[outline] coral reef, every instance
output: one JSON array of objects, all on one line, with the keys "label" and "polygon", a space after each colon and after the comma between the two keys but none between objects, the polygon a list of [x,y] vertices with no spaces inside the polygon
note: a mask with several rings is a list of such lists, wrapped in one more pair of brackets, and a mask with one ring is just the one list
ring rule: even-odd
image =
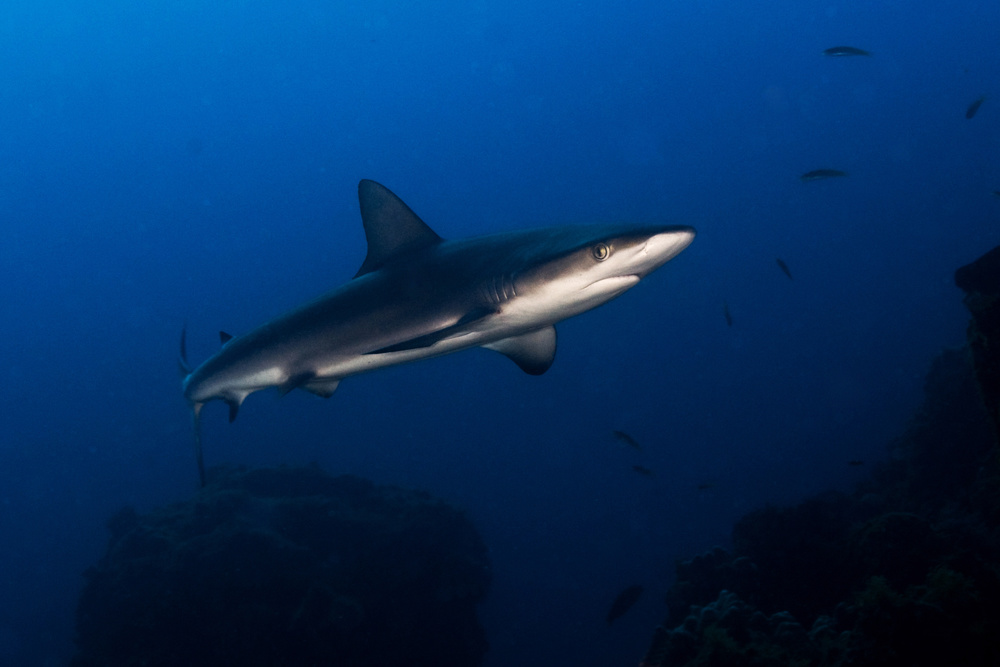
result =
[{"label": "coral reef", "polygon": [[828,492],[788,508],[767,507],[747,514],[734,527],[732,552],[719,548],[676,565],[676,582],[666,595],[671,614],[656,631],[642,666],[755,665],[889,666],[958,664],[983,666],[1000,664],[1000,461],[997,438],[1000,428],[1000,257],[999,248],[956,274],[956,282],[967,291],[966,303],[973,314],[968,348],[944,351],[933,363],[926,379],[924,403],[903,434],[890,445],[890,456],[849,494]]},{"label": "coral reef", "polygon": [[76,667],[203,665],[473,666],[481,663],[486,649],[485,635],[476,617],[476,606],[488,589],[491,572],[483,543],[463,513],[423,493],[382,486],[351,476],[331,477],[314,467],[223,472],[192,499],[141,516],[126,508],[108,523],[112,534],[106,555],[86,573],[87,583],[78,605]]},{"label": "coral reef", "polygon": [[853,666],[980,665],[984,667],[1000,664],[1000,646],[995,639],[1000,631],[1000,619],[995,609],[996,591],[981,591],[971,579],[947,567],[940,566],[928,572],[923,582],[900,591],[881,576],[871,577],[865,587],[831,610],[831,614],[817,616],[807,629],[787,610],[767,615],[740,599],[736,594],[723,589],[712,603],[693,607],[675,628],[658,627],[641,667],[661,667],[669,665],[728,667],[785,667],[790,665]]},{"label": "coral reef", "polygon": [[671,630],[664,627],[657,628],[653,644],[642,663],[642,667],[657,667],[661,665],[699,665],[774,667],[798,664],[811,664],[844,654],[836,628],[836,620],[828,616],[818,616],[808,631],[787,611],[766,615],[742,600],[733,592],[722,590],[714,601],[702,606],[694,606],[678,626]]}]

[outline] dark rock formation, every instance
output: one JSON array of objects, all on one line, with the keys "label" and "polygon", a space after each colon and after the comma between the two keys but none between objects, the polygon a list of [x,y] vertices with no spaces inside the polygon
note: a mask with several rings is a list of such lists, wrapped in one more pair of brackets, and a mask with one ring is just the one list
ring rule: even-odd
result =
[{"label": "dark rock formation", "polygon": [[141,516],[126,509],[108,523],[113,534],[105,557],[86,573],[87,583],[78,606],[76,667],[211,665],[267,666],[294,665],[467,667],[480,664],[486,649],[484,633],[476,618],[476,606],[488,589],[490,573],[485,547],[464,514],[426,494],[390,487],[347,476],[333,478],[316,469],[283,468],[223,473],[191,499]]},{"label": "dark rock formation", "polygon": [[925,386],[925,402],[904,433],[890,445],[890,460],[877,466],[852,494],[825,493],[788,508],[767,507],[744,516],[733,529],[733,553],[718,548],[677,565],[677,581],[666,596],[671,614],[655,634],[643,664],[647,667],[674,665],[785,665],[792,664],[874,666],[963,664],[987,666],[1000,664],[1000,529],[1000,462],[996,437],[1000,432],[1000,247],[956,273],[956,283],[967,292],[965,302],[973,314],[968,348],[944,351],[932,364]]},{"label": "dark rock formation", "polygon": [[803,625],[787,610],[767,615],[729,591],[722,590],[714,601],[702,606],[693,606],[676,627],[659,626],[640,667],[664,667],[673,665],[739,667],[786,667],[790,665],[898,667],[953,665],[984,667],[1000,664],[1000,644],[995,639],[1000,628],[1000,619],[995,609],[996,591],[983,591],[969,578],[949,568],[937,566],[921,583],[899,591],[880,576],[870,578],[866,587],[808,625]]},{"label": "dark rock formation", "polygon": [[956,285],[966,293],[964,301],[972,316],[968,331],[969,345],[974,358],[977,379],[998,440],[1000,442],[1000,247],[996,247],[974,262],[957,270],[955,276]]}]

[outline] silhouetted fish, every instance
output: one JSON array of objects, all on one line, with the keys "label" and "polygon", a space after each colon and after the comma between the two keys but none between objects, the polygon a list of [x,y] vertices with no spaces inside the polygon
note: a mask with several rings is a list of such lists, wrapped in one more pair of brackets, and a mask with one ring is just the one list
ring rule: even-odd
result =
[{"label": "silhouetted fish", "polygon": [[731,327],[733,325],[733,321],[727,302],[723,302],[723,312],[727,325]]},{"label": "silhouetted fish", "polygon": [[654,473],[651,469],[641,465],[633,465],[632,468],[635,472],[648,477],[653,477]]},{"label": "silhouetted fish", "polygon": [[967,108],[965,115],[965,119],[972,119],[976,114],[983,103],[986,99],[985,94],[971,103]]},{"label": "silhouetted fish", "polygon": [[832,178],[842,177],[846,177],[850,174],[844,171],[835,169],[818,169],[804,173],[800,177],[801,182],[807,182]]},{"label": "silhouetted fish", "polygon": [[643,451],[641,445],[630,435],[623,431],[617,430],[613,430],[612,433],[618,440],[639,451]]},{"label": "silhouetted fish", "polygon": [[848,46],[835,46],[824,50],[823,54],[827,56],[871,56],[872,54],[868,51],[854,47]]},{"label": "silhouetted fish", "polygon": [[864,461],[862,460],[850,460],[848,463],[849,466],[855,467],[864,465]]},{"label": "silhouetted fish", "polygon": [[614,621],[622,616],[632,607],[642,594],[644,588],[640,585],[631,585],[620,592],[612,603],[607,615],[607,622],[610,626]]},{"label": "silhouetted fish", "polygon": [[1000,197],[1000,190],[995,190],[991,192],[993,193],[992,194],[997,197]]},{"label": "silhouetted fish", "polygon": [[776,262],[779,267],[785,274],[789,279],[793,279],[792,275],[789,268],[785,262],[781,259],[777,257]]},{"label": "silhouetted fish", "polygon": [[712,482],[706,482],[698,483],[697,488],[698,491],[704,491],[712,488],[716,485]]}]

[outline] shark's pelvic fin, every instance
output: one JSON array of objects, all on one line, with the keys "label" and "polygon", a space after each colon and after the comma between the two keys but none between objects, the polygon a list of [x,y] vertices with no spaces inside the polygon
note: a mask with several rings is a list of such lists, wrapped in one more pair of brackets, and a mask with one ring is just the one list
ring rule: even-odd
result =
[{"label": "shark's pelvic fin", "polygon": [[220,342],[223,346],[230,341],[234,336],[224,331],[219,331]]},{"label": "shark's pelvic fin", "polygon": [[314,380],[302,386],[303,389],[313,394],[324,398],[328,398],[332,396],[336,390],[340,381],[335,379],[326,379],[324,380]]},{"label": "shark's pelvic fin", "polygon": [[359,202],[368,248],[366,258],[355,277],[364,275],[380,268],[388,262],[410,253],[425,249],[443,240],[428,226],[401,200],[389,190],[376,182],[366,179],[359,182]]},{"label": "shark's pelvic fin", "polygon": [[340,379],[318,378],[314,373],[304,373],[292,377],[282,384],[277,387],[280,395],[283,396],[295,389],[299,388],[324,398],[328,398],[333,395],[339,384]]},{"label": "shark's pelvic fin", "polygon": [[527,373],[533,375],[540,375],[546,372],[553,363],[557,345],[557,339],[555,327],[550,325],[524,334],[499,340],[482,347],[496,351],[508,357]]},{"label": "shark's pelvic fin", "polygon": [[314,373],[308,372],[310,373],[302,373],[291,377],[283,383],[277,386],[278,391],[281,396],[283,396],[295,389],[303,386],[316,378]]}]

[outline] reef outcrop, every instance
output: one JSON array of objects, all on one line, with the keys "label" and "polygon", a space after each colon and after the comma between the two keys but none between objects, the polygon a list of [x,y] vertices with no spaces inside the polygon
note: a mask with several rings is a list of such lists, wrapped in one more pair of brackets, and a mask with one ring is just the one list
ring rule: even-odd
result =
[{"label": "reef outcrop", "polygon": [[462,512],[424,493],[384,486],[351,476],[332,477],[315,468],[281,468],[222,472],[193,498],[141,516],[126,508],[108,523],[112,534],[106,555],[85,573],[87,582],[78,605],[76,667],[211,665],[295,665],[469,667],[480,664],[488,646],[475,607],[487,592],[491,576],[485,545]]},{"label": "reef outcrop", "polygon": [[996,247],[975,261],[957,270],[955,276],[956,285],[966,293],[964,302],[972,315],[968,330],[969,346],[974,358],[976,373],[985,404],[997,436],[1000,440],[1000,247]]},{"label": "reef outcrop", "polygon": [[748,513],[734,526],[732,551],[719,548],[676,564],[676,582],[667,594],[670,615],[656,631],[642,666],[749,665],[894,666],[955,664],[988,666],[1000,664],[1000,529],[1000,273],[1000,247],[956,273],[956,283],[967,292],[965,302],[972,314],[967,347],[944,351],[933,363],[926,379],[924,403],[903,434],[890,445],[890,456],[850,493],[823,493],[792,507],[768,507]]}]

